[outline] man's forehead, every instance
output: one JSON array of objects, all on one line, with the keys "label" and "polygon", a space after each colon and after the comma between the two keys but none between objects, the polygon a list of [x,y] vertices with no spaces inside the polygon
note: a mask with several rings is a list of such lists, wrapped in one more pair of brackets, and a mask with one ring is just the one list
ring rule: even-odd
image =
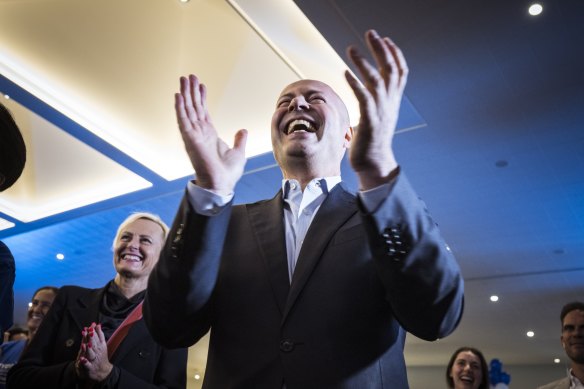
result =
[{"label": "man's forehead", "polygon": [[297,93],[320,92],[332,93],[336,95],[334,91],[330,86],[323,82],[316,80],[310,80],[307,79],[303,80],[296,81],[286,86],[281,93],[280,96]]},{"label": "man's forehead", "polygon": [[584,310],[582,310],[576,309],[567,313],[564,319],[564,323],[568,322],[568,321],[572,322],[573,321],[584,322]]}]

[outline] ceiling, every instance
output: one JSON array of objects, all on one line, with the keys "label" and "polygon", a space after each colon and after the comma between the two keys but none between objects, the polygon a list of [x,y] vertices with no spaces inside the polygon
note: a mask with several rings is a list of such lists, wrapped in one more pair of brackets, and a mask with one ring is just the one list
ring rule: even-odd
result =
[{"label": "ceiling", "polygon": [[[431,344],[409,336],[405,355],[409,366],[445,365],[452,351],[463,344],[479,347],[489,359],[498,357],[507,365],[551,364],[554,358],[565,359],[559,343],[559,309],[568,301],[584,298],[584,22],[584,3],[579,0],[542,1],[543,13],[534,17],[526,13],[531,2],[494,0],[488,2],[400,0],[304,0],[275,2],[268,0],[193,0],[184,4],[176,0],[104,0],[97,2],[70,0],[0,0],[0,91],[24,133],[28,150],[26,170],[17,184],[0,195],[0,238],[11,248],[17,260],[16,321],[23,321],[28,300],[37,286],[74,284],[97,288],[113,277],[110,245],[117,226],[132,210],[153,211],[170,223],[192,171],[177,131],[173,111],[173,93],[178,89],[178,76],[194,72],[208,85],[211,110],[216,126],[228,143],[239,128],[249,129],[246,172],[236,191],[237,203],[273,196],[282,177],[270,153],[269,124],[275,98],[286,83],[303,77],[322,79],[335,87],[349,104],[354,123],[358,119],[355,102],[342,77],[345,46],[356,43],[364,51],[362,35],[369,27],[392,37],[402,49],[409,64],[410,75],[394,145],[398,161],[433,214],[461,266],[466,283],[464,319],[454,334]],[[190,370],[204,371],[204,353],[200,347],[192,352]],[[347,181],[355,189],[355,180],[347,165],[343,168]],[[489,299],[494,293],[500,297],[496,304]]]}]

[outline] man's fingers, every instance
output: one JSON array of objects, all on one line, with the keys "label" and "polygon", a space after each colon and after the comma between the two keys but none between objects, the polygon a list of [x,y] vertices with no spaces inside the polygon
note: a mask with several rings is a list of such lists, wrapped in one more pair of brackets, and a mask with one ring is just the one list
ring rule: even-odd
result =
[{"label": "man's fingers", "polygon": [[363,80],[365,87],[368,89],[370,93],[377,95],[381,90],[385,88],[385,83],[383,79],[377,69],[370,64],[354,47],[349,47],[348,51],[348,55],[356,66]]},{"label": "man's fingers", "polygon": [[370,51],[375,60],[382,78],[383,78],[386,87],[395,86],[399,78],[399,68],[395,54],[393,48],[392,50],[393,43],[385,38],[381,38],[375,30],[371,30],[366,33],[366,40]]},{"label": "man's fingers", "polygon": [[190,80],[186,77],[181,77],[180,80],[180,93],[182,97],[184,106],[185,108],[185,112],[190,113],[188,112],[189,108],[192,108],[193,103],[192,99],[191,88]]},{"label": "man's fingers", "polygon": [[367,89],[348,69],[345,73],[345,77],[347,81],[359,103],[360,115],[362,121],[369,117],[368,115],[370,114],[369,110],[372,105],[372,97]]},{"label": "man's fingers", "polygon": [[175,111],[177,119],[178,125],[182,132],[183,128],[183,123],[189,120],[189,119],[187,115],[185,107],[185,103],[183,95],[180,94],[182,93],[176,93],[175,96]]},{"label": "man's fingers", "polygon": [[398,85],[399,90],[402,91],[405,87],[409,70],[405,57],[402,52],[396,44],[389,38],[385,36],[384,42],[388,47],[391,52],[396,64],[397,69],[399,78]]},{"label": "man's fingers", "polygon": [[359,80],[348,70],[345,71],[345,76],[346,80],[353,91],[357,99],[360,104],[365,100],[366,100],[366,92],[365,88]]},{"label": "man's fingers", "polygon": [[204,84],[200,83],[199,79],[194,75],[190,75],[189,77],[191,85],[191,91],[194,111],[197,117],[191,119],[198,120],[205,120],[206,116],[206,88]]},{"label": "man's fingers", "polygon": [[241,129],[235,134],[234,139],[234,147],[232,147],[240,152],[246,153],[245,152],[245,148],[246,146],[248,133],[246,129]]}]

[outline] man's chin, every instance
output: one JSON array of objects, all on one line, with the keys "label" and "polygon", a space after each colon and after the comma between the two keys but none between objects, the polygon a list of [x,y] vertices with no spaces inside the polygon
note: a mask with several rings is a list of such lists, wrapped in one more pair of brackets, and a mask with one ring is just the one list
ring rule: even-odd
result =
[{"label": "man's chin", "polygon": [[584,365],[584,350],[580,348],[576,352],[572,352],[568,355],[571,360],[576,363],[582,365]]}]

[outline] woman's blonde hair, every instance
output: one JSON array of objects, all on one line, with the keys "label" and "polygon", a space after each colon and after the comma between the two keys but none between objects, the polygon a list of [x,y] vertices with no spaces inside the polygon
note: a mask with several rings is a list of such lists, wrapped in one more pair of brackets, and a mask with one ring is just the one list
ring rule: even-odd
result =
[{"label": "woman's blonde hair", "polygon": [[169,228],[163,220],[157,215],[151,213],[145,212],[135,212],[126,218],[120,225],[114,238],[112,248],[115,247],[116,243],[120,237],[123,231],[127,226],[135,221],[140,219],[144,219],[149,220],[159,225],[163,232],[163,242],[165,241],[167,236],[169,232]]}]

